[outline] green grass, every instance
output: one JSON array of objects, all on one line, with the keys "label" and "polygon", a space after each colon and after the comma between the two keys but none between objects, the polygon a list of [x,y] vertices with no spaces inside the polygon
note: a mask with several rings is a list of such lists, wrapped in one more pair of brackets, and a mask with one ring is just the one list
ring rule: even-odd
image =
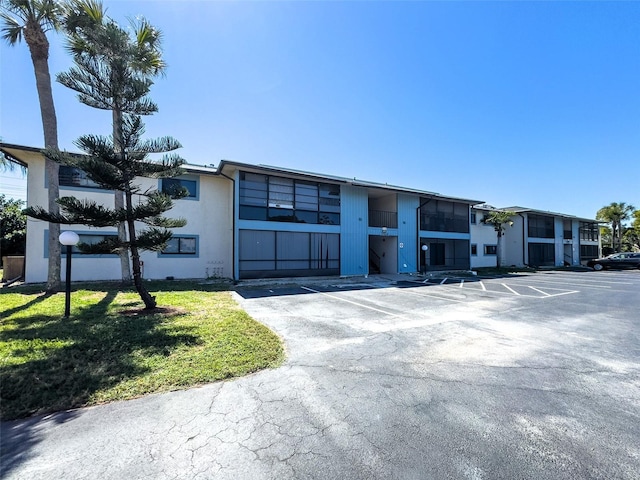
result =
[{"label": "green grass", "polygon": [[89,284],[73,286],[71,318],[64,318],[64,292],[47,297],[36,287],[22,287],[0,290],[0,415],[4,420],[76,407],[132,398],[151,393],[180,389],[245,374],[280,364],[284,356],[282,342],[273,332],[247,315],[232,298],[228,291],[218,291],[216,286],[185,282],[148,282],[149,289],[165,310],[151,314],[141,314],[142,303],[135,291],[119,289],[117,285]]}]

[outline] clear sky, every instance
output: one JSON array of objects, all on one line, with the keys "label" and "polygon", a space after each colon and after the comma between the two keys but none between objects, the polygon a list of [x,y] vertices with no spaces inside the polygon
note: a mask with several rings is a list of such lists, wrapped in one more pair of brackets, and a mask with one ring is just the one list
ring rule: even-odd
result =
[{"label": "clear sky", "polygon": [[[181,154],[191,164],[216,164],[222,159],[281,166],[387,183],[485,201],[498,207],[517,205],[593,218],[599,207],[618,200],[640,206],[640,2],[319,2],[107,1],[108,15],[125,25],[127,17],[142,15],[164,32],[164,54],[169,67],[164,78],[158,79],[150,94],[161,110],[146,120],[148,136],[172,135],[184,145]],[[5,142],[41,147],[42,131],[31,61],[25,44],[14,48],[0,46],[0,135]],[[81,105],[70,90],[54,85],[61,148],[77,151],[72,141],[83,133],[110,133],[110,114]],[[51,35],[51,73],[65,71],[71,65],[59,36]]]}]

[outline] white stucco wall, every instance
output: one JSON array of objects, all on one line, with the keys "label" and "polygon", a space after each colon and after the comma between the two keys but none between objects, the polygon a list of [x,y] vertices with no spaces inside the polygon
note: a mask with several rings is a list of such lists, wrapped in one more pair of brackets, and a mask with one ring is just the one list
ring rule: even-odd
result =
[{"label": "white stucco wall", "polygon": [[[173,230],[174,234],[198,236],[198,253],[196,257],[186,255],[162,256],[154,252],[141,252],[141,259],[144,263],[143,272],[144,278],[161,279],[170,276],[181,278],[232,277],[232,184],[227,178],[199,174],[199,200],[180,199],[176,201],[173,209],[164,214],[169,218],[181,217],[187,219],[187,226]],[[47,222],[29,219],[27,225],[27,244],[25,281],[29,283],[46,281],[48,262],[46,255],[45,231],[49,228]],[[119,259],[115,256],[91,256],[73,255],[72,277],[74,281],[116,280],[121,277]],[[47,190],[45,186],[44,160],[38,155],[29,160],[27,205],[32,206],[38,205],[47,207]],[[73,196],[84,199],[94,200],[109,207],[113,207],[113,194],[107,191],[60,187],[60,196]],[[83,233],[115,232],[115,228],[91,228],[81,225],[62,225],[61,230],[71,230]],[[158,180],[141,178],[138,183],[144,188],[158,188]],[[62,273],[63,280],[65,260],[63,256]]]},{"label": "white stucco wall", "polygon": [[[493,226],[480,223],[486,212],[473,209],[470,211],[476,214],[476,223],[470,225],[470,244],[477,244],[477,255],[471,255],[471,268],[496,267],[497,263],[497,259],[496,255],[484,255],[484,245],[497,245],[497,234]],[[503,251],[503,259],[505,258]]]},{"label": "white stucco wall", "polygon": [[[495,267],[497,263],[497,259],[496,255],[484,255],[484,245],[497,245],[497,234],[492,226],[481,223],[483,217],[488,211],[472,209],[471,212],[476,214],[476,224],[472,224],[470,229],[471,237],[470,244],[477,244],[477,256],[471,256],[471,268],[491,267]],[[512,217],[513,226],[506,226],[502,239],[501,246],[501,265],[521,267],[524,265],[523,258],[523,218],[517,214]]]}]

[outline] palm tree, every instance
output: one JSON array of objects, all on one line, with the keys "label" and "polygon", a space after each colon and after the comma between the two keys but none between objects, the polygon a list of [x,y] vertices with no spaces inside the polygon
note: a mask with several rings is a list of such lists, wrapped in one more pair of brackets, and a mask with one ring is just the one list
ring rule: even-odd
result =
[{"label": "palm tree", "polygon": [[513,226],[512,218],[516,212],[499,210],[493,210],[484,216],[482,221],[483,223],[492,225],[497,234],[496,257],[497,268],[501,268],[502,242],[502,238],[507,226]]},{"label": "palm tree", "polygon": [[600,209],[599,209],[596,215],[596,219],[605,221],[611,224],[612,240],[612,247],[615,253],[621,250],[623,231],[623,227],[622,223],[630,218],[635,209],[635,207],[624,202],[614,202]]},{"label": "palm tree", "polygon": [[[160,48],[161,33],[142,18],[132,24],[133,33],[132,37],[107,16],[100,0],[72,0],[69,4],[64,24],[68,37],[68,49],[74,58],[75,66],[68,71],[57,76],[59,82],[77,92],[80,101],[92,107],[111,111],[113,128],[112,136],[114,148],[124,162],[125,154],[123,138],[124,114],[147,115],[157,111],[157,106],[146,96],[153,82],[151,78],[163,73],[165,67]],[[129,260],[126,250],[120,253],[122,278],[125,282],[131,279]],[[115,208],[123,208],[125,204],[123,192],[115,191]],[[118,226],[118,235],[121,242],[126,242],[126,229],[123,223]]]},{"label": "palm tree", "polygon": [[[0,17],[3,21],[2,36],[11,46],[16,45],[24,38],[30,52],[34,69],[43,127],[45,148],[58,148],[57,129],[57,122],[52,92],[48,61],[49,53],[49,43],[45,32],[58,27],[61,16],[61,5],[54,0],[3,0],[0,4]],[[60,285],[60,245],[58,239],[60,232],[59,224],[49,223],[48,243],[49,259],[48,263],[47,292],[51,293],[57,291]],[[48,206],[50,212],[58,212],[59,182],[58,175],[59,165],[46,157],[45,165],[48,182]]]}]

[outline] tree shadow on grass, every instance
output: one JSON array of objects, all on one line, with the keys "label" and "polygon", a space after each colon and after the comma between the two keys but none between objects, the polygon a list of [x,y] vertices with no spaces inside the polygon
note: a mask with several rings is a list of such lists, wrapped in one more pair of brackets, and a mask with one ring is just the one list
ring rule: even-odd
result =
[{"label": "tree shadow on grass", "polygon": [[[42,315],[23,317],[13,321],[14,329],[7,329],[3,335],[5,341],[24,344],[24,348],[15,349],[12,356],[29,355],[32,359],[20,364],[11,364],[11,359],[0,367],[0,412],[5,420],[87,405],[94,393],[108,389],[125,380],[141,376],[150,370],[135,360],[153,355],[168,355],[180,345],[199,343],[198,337],[190,333],[190,328],[173,325],[168,332],[161,324],[168,315],[124,316],[108,311],[118,292],[109,290],[99,302],[76,310],[71,318]],[[42,342],[46,342],[51,345],[42,349]],[[38,356],[33,354],[34,347],[39,349]]]},{"label": "tree shadow on grass", "polygon": [[52,295],[48,293],[43,293],[32,299],[26,303],[15,307],[11,309],[2,311],[2,318],[7,318],[12,315],[22,310],[30,308],[32,306],[42,302]]}]

